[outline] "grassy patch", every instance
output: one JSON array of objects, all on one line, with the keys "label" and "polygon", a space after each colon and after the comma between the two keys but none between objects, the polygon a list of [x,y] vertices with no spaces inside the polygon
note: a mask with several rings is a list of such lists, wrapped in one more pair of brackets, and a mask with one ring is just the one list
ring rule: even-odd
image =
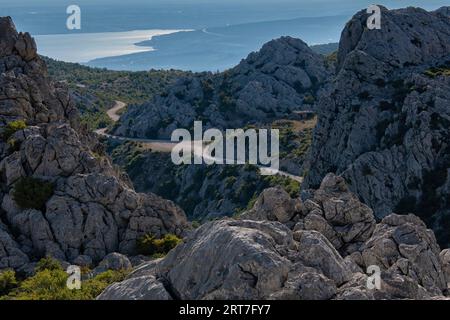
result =
[{"label": "grassy patch", "polygon": [[183,241],[180,238],[173,234],[168,234],[164,235],[161,239],[159,239],[150,234],[147,234],[137,240],[137,249],[140,254],[151,256],[158,255],[164,255],[166,254],[180,243]]},{"label": "grassy patch", "polygon": [[431,78],[435,78],[439,76],[443,76],[448,77],[450,76],[450,64],[447,64],[436,67],[433,67],[429,69],[424,72],[425,75]]},{"label": "grassy patch", "polygon": [[4,141],[8,141],[13,134],[18,131],[21,130],[25,129],[27,126],[24,120],[16,120],[8,123],[3,129],[1,136],[3,140]]},{"label": "grassy patch", "polygon": [[14,271],[5,271],[0,274],[0,300],[93,300],[108,286],[112,283],[122,281],[129,272],[125,270],[121,271],[107,271],[81,283],[81,289],[70,290],[67,285],[69,274],[65,272],[59,262],[51,258],[44,258],[39,264],[35,275],[22,281],[17,280]]}]

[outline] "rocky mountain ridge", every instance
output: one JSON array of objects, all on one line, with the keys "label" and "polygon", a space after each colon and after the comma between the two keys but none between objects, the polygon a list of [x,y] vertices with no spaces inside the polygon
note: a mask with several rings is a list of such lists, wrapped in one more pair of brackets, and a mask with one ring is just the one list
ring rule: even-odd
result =
[{"label": "rocky mountain ridge", "polygon": [[[314,133],[313,149],[310,154],[304,191],[300,198],[291,198],[280,188],[265,189],[252,208],[237,219],[224,219],[207,223],[199,228],[163,259],[142,264],[126,279],[107,288],[97,299],[339,299],[447,299],[449,292],[449,249],[441,250],[434,234],[418,216],[435,229],[444,248],[448,246],[448,218],[449,162],[448,89],[450,33],[448,7],[430,13],[417,7],[390,11],[383,8],[382,30],[369,31],[364,27],[368,14],[360,11],[348,24],[342,34],[335,76],[330,86],[325,88],[317,105],[319,121]],[[370,266],[379,268],[381,285],[377,290],[368,286]],[[411,210],[419,216],[407,214]]]},{"label": "rocky mountain ridge", "polygon": [[349,184],[351,190],[357,194],[363,202],[373,208],[377,217],[382,218],[393,211],[404,214],[415,213],[434,229],[441,244],[447,247],[450,242],[449,222],[450,212],[450,129],[450,80],[448,71],[450,67],[450,22],[448,7],[431,12],[418,8],[410,8],[395,10],[382,9],[382,26],[380,30],[368,30],[365,26],[368,15],[363,11],[356,14],[347,24],[342,34],[338,54],[337,73],[332,83],[320,97],[316,107],[319,121],[315,129],[309,160],[305,166],[307,173],[303,188],[316,188],[328,172],[334,172],[343,176]]},{"label": "rocky mountain ridge", "polygon": [[288,37],[283,37],[265,44],[259,52],[252,53],[237,66],[222,73],[215,74],[209,73],[194,74],[181,78],[164,94],[143,105],[136,105],[130,107],[113,130],[114,134],[124,136],[154,138],[170,138],[171,132],[177,128],[192,128],[194,120],[203,120],[205,128],[212,127],[224,129],[241,127],[252,123],[265,122],[285,116],[299,110],[310,109],[318,93],[331,73],[331,69],[322,56],[314,52],[301,40]]},{"label": "rocky mountain ridge", "polygon": [[[77,112],[65,88],[50,81],[30,35],[16,32],[10,18],[0,19],[0,224],[0,269],[12,268],[25,273],[38,258],[49,255],[71,263],[96,264],[106,257],[97,268],[105,271],[113,266],[130,268],[129,260],[110,252],[135,253],[135,241],[148,232],[158,237],[170,232],[188,237],[164,258],[143,263],[124,280],[107,288],[97,299],[445,299],[449,297],[450,267],[449,248],[442,251],[430,226],[435,227],[441,246],[447,248],[449,196],[449,80],[450,24],[447,7],[430,13],[416,7],[398,10],[383,10],[384,24],[381,30],[370,31],[364,28],[367,13],[361,11],[348,23],[341,39],[336,74],[331,83],[317,90],[319,121],[315,131],[304,190],[300,197],[292,198],[281,188],[269,188],[262,192],[252,208],[238,217],[208,222],[191,233],[183,211],[171,202],[150,194],[138,194],[131,187],[128,178],[114,168],[95,137],[79,125]],[[196,77],[178,93],[179,83],[161,101],[175,101],[174,105],[145,108],[146,119],[133,106],[123,120],[133,117],[147,125],[154,120],[144,131],[133,131],[134,123],[117,126],[127,135],[163,137],[184,119],[191,121],[197,114],[185,118],[190,103],[178,104],[187,97],[199,102],[194,94],[210,92],[212,99],[230,97],[238,91],[221,96],[214,82],[223,83],[225,75],[207,75],[212,82],[203,83]],[[273,70],[272,58],[281,64],[282,77],[307,79],[314,85],[309,73],[303,78],[292,61],[309,52],[300,41],[283,37],[288,47],[280,53],[272,48],[276,41],[238,66],[228,85],[257,86],[252,77],[267,79],[272,87],[273,74],[267,75],[254,69]],[[215,125],[241,123],[236,119],[224,119],[206,100],[204,112]],[[285,110],[245,108],[245,113],[258,119],[284,114],[290,107]],[[380,268],[381,288],[369,289],[369,267]],[[268,93],[251,89],[248,102],[258,102],[253,93]],[[322,58],[316,66],[320,72],[328,67]],[[279,91],[293,92],[281,81]],[[270,97],[260,95],[271,109]],[[302,102],[306,93],[298,93]],[[168,119],[167,114],[182,118]]]},{"label": "rocky mountain ridge", "polygon": [[168,233],[181,234],[189,227],[183,211],[171,202],[150,194],[138,194],[132,188],[126,176],[113,167],[94,134],[79,125],[78,113],[65,88],[52,82],[48,77],[45,64],[37,54],[36,44],[28,33],[17,33],[10,17],[0,18],[0,129],[2,138],[0,142],[0,269],[11,268],[19,271],[27,269],[38,259],[47,255],[70,263],[81,260],[90,260],[94,265],[109,253],[117,251],[132,255],[135,251],[136,238],[148,233],[158,236]]}]

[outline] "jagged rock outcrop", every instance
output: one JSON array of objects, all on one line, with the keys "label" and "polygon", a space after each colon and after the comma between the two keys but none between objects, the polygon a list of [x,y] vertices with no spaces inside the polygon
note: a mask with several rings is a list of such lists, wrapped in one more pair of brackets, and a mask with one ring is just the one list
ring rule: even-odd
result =
[{"label": "jagged rock outcrop", "polygon": [[249,123],[269,121],[289,114],[296,110],[310,109],[318,93],[330,75],[330,69],[322,55],[313,52],[303,41],[287,37],[283,37],[265,44],[259,52],[252,53],[237,66],[220,74],[202,73],[184,77],[172,86],[165,94],[142,106],[130,106],[114,130],[115,135],[155,138],[169,138],[175,128],[192,128],[194,120],[204,120],[204,127],[227,128],[241,127]]},{"label": "jagged rock outcrop", "polygon": [[[391,214],[375,225],[372,211],[349,192],[343,179],[330,173],[323,181],[320,189],[315,192],[312,198],[300,202],[285,195],[273,197],[268,194],[279,195],[281,191],[274,188],[266,190],[257,201],[254,208],[239,220],[227,219],[207,223],[199,228],[164,258],[144,263],[132,272],[125,281],[111,285],[97,299],[306,299],[443,299],[447,291],[446,273],[448,269],[447,251],[440,251],[433,234],[418,217]],[[369,266],[377,266],[381,272],[379,289],[369,289],[368,282],[373,283],[366,272]],[[297,223],[279,223],[278,216],[285,222],[286,214],[268,216],[264,213],[258,215],[257,210],[265,211],[270,208],[276,212],[288,212]],[[307,216],[318,216],[328,227],[308,227]],[[345,228],[358,246],[350,246],[337,234]],[[255,221],[252,217],[258,219],[267,217],[273,221]],[[297,201],[293,208],[285,202]],[[359,232],[352,232],[356,228]],[[352,247],[351,253],[347,250]]]},{"label": "jagged rock outcrop", "polygon": [[98,266],[93,270],[93,274],[95,275],[100,274],[109,270],[114,270],[118,271],[123,270],[129,270],[133,267],[129,259],[124,255],[114,252],[105,256]]},{"label": "jagged rock outcrop", "polygon": [[[79,125],[78,114],[65,88],[56,86],[48,77],[45,64],[37,55],[35,43],[28,33],[17,33],[10,17],[0,19],[0,202],[0,269],[13,268],[18,270],[31,261],[47,255],[69,262],[82,261],[87,264],[96,263],[109,253],[117,251],[128,254],[134,254],[136,238],[150,232],[157,237],[169,232],[181,235],[188,226],[184,212],[171,202],[153,195],[138,194],[133,190],[125,176],[113,167],[95,137]],[[39,191],[22,190],[22,195],[28,202],[18,203],[15,193],[17,186],[27,176],[37,180],[27,180],[23,188],[30,188],[31,181],[37,181],[42,188],[51,188],[51,193],[41,208],[28,204],[39,195],[29,193]],[[13,121],[27,125],[12,126]]]},{"label": "jagged rock outcrop", "polygon": [[383,219],[377,226],[372,236],[364,245],[362,252],[362,257],[365,265],[377,265],[382,266],[388,270],[395,270],[416,282],[433,294],[439,294],[447,288],[447,283],[443,269],[443,262],[440,258],[440,249],[436,242],[434,234],[431,230],[427,230],[425,225],[417,216],[411,215],[401,215],[391,214]]},{"label": "jagged rock outcrop", "polygon": [[317,231],[324,235],[344,256],[358,250],[371,235],[376,223],[371,209],[360,202],[356,196],[350,192],[343,178],[330,174],[325,177],[319,189],[303,197],[303,201],[291,199],[289,195],[281,188],[274,188],[266,189],[260,196],[252,209],[242,215],[243,219],[279,221],[295,231],[304,230]]},{"label": "jagged rock outcrop", "polygon": [[410,8],[395,10],[382,9],[382,22],[380,31],[366,29],[367,12],[363,11],[355,15],[347,24],[342,34],[338,55],[337,72],[332,84],[317,102],[318,121],[308,162],[305,166],[306,176],[304,188],[317,188],[326,174],[332,172],[342,175],[348,183],[351,190],[381,218],[394,211],[401,214],[416,213],[436,232],[439,243],[447,247],[450,242],[450,231],[448,222],[450,217],[450,76],[450,20],[447,6],[431,13],[419,8]]},{"label": "jagged rock outcrop", "polygon": [[258,198],[252,209],[242,215],[242,218],[249,218],[253,220],[261,220],[278,221],[284,223],[290,222],[299,209],[299,201],[292,199],[286,191],[281,187],[277,186],[269,189],[265,189]]}]

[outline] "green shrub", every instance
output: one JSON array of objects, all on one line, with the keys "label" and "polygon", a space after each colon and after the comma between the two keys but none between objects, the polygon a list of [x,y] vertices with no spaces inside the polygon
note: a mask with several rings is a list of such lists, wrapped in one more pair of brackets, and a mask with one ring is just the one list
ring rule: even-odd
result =
[{"label": "green shrub", "polygon": [[49,256],[44,258],[43,258],[38,262],[35,270],[36,272],[40,272],[46,270],[52,271],[59,270],[63,270],[63,269],[59,261]]},{"label": "green shrub", "polygon": [[15,276],[15,272],[12,270],[5,270],[0,273],[0,296],[8,294],[9,292],[17,286],[17,281]]},{"label": "green shrub", "polygon": [[125,271],[126,270],[118,271],[109,270],[100,274],[93,278],[83,282],[80,290],[73,290],[78,292],[78,299],[87,300],[92,300],[96,298],[100,293],[106,289],[106,287],[113,283],[123,281],[129,272]]},{"label": "green shrub", "polygon": [[0,300],[93,300],[97,296],[110,284],[124,280],[128,271],[114,271],[110,270],[100,274],[93,278],[81,282],[81,289],[70,290],[67,286],[67,282],[69,275],[63,269],[58,261],[52,258],[48,257],[40,260],[37,266],[35,275],[26,279],[19,283],[15,278],[14,271],[6,271],[0,274]]},{"label": "green shrub", "polygon": [[246,208],[248,210],[252,209],[256,202],[258,198],[256,194],[249,200],[249,201]]},{"label": "green shrub", "polygon": [[438,76],[446,76],[446,77],[450,76],[450,66],[446,65],[444,65],[437,67],[433,67],[429,69],[424,72],[425,75],[431,78],[435,78]]},{"label": "green shrub", "polygon": [[304,96],[303,101],[306,104],[314,104],[315,100],[314,96],[310,94],[308,94]]},{"label": "green shrub", "polygon": [[49,198],[53,195],[54,187],[52,183],[37,178],[29,177],[24,177],[19,179],[16,183],[14,187],[13,196],[14,201],[23,209],[33,209],[42,210]]},{"label": "green shrub", "polygon": [[71,290],[68,289],[66,285],[68,274],[62,270],[45,270],[37,273],[32,277],[29,278],[22,282],[18,288],[9,294],[8,298],[15,300],[69,300],[72,294]]},{"label": "green shrub", "polygon": [[182,240],[175,235],[171,234],[166,234],[163,238],[159,239],[155,238],[152,234],[147,234],[137,240],[137,249],[139,253],[145,255],[166,254],[172,249],[178,245]]},{"label": "green shrub", "polygon": [[153,259],[157,259],[164,258],[166,254],[162,253],[155,253],[151,255],[152,260]]},{"label": "green shrub", "polygon": [[230,176],[225,179],[225,186],[228,188],[232,187],[233,185],[237,180],[237,178],[233,176]]},{"label": "green shrub", "polygon": [[273,175],[269,176],[265,176],[264,179],[267,185],[271,187],[277,186],[281,186],[291,197],[298,197],[300,193],[300,186],[301,186],[299,182],[293,179],[284,176],[278,175]]},{"label": "green shrub", "polygon": [[7,296],[1,298],[5,300],[94,300],[107,286],[115,282],[122,281],[126,275],[126,271],[114,271],[110,270],[98,275],[90,280],[83,281],[79,290],[75,289],[72,290],[67,287],[68,274],[62,269],[60,270],[44,270],[37,273],[33,276],[25,280]]},{"label": "green shrub", "polygon": [[2,138],[4,141],[8,141],[9,138],[17,131],[25,129],[27,126],[24,120],[16,120],[8,123],[3,130],[2,134]]},{"label": "green shrub", "polygon": [[196,229],[200,227],[201,223],[199,221],[195,220],[191,222],[192,228]]}]

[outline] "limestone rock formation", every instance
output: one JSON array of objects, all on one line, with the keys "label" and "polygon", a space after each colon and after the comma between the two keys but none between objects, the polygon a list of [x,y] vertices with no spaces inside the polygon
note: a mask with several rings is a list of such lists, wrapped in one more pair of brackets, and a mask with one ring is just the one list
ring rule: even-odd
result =
[{"label": "limestone rock formation", "polygon": [[129,270],[133,267],[129,259],[124,255],[114,252],[113,252],[104,257],[103,259],[99,264],[93,271],[94,275],[103,273],[104,272],[110,270],[114,270],[118,271],[123,270]]},{"label": "limestone rock formation", "polygon": [[[304,299],[444,299],[447,293],[448,259],[447,250],[441,252],[432,231],[416,216],[389,215],[376,225],[372,211],[349,192],[347,186],[342,178],[329,173],[311,198],[304,201],[291,199],[274,188],[266,190],[260,197],[251,211],[247,213],[239,220],[225,219],[204,224],[164,258],[143,263],[122,282],[111,285],[97,299],[123,299]],[[380,269],[380,288],[373,288],[367,285],[373,283],[368,270],[372,265]],[[284,214],[267,216],[268,209]],[[296,202],[296,206],[291,207],[289,202]],[[286,211],[291,218],[287,221]]]},{"label": "limestone rock formation", "polygon": [[349,254],[359,249],[372,233],[376,223],[371,209],[360,202],[354,194],[350,192],[343,178],[329,173],[324,179],[319,189],[315,191],[310,195],[303,198],[303,202],[299,199],[292,199],[282,188],[274,188],[266,189],[260,196],[252,209],[242,215],[244,219],[279,221],[289,227],[294,231],[294,237],[298,235],[295,232],[302,230],[308,230],[320,232],[344,255]]},{"label": "limestone rock formation", "polygon": [[272,187],[274,188],[265,189],[256,201],[254,207],[250,211],[243,214],[243,218],[249,218],[253,220],[262,220],[277,221],[285,223],[292,219],[298,209],[298,201],[291,199],[288,193],[282,187]]},{"label": "limestone rock formation", "polygon": [[175,128],[192,128],[194,120],[204,120],[204,126],[224,129],[241,127],[249,123],[262,122],[288,115],[297,110],[310,109],[316,96],[332,72],[321,55],[314,53],[303,41],[287,37],[283,37],[265,44],[259,52],[252,53],[236,67],[219,74],[204,73],[187,76],[181,79],[170,88],[168,92],[143,105],[129,107],[114,130],[115,135],[155,138],[169,138]]},{"label": "limestone rock formation", "polygon": [[[78,114],[65,88],[52,82],[48,77],[45,64],[36,53],[36,45],[28,33],[17,33],[10,17],[0,19],[0,206],[0,269],[9,268],[20,269],[30,262],[48,254],[63,261],[88,264],[97,263],[110,252],[134,253],[136,239],[149,232],[158,237],[168,232],[181,235],[188,226],[184,212],[171,202],[153,195],[138,194],[133,190],[125,176],[112,166],[95,136],[79,125]],[[41,189],[52,190],[43,203],[37,203]],[[26,181],[18,193],[20,181]],[[31,183],[37,183],[36,189],[32,189]]]},{"label": "limestone rock formation", "polygon": [[450,244],[450,234],[448,220],[450,216],[450,77],[450,20],[447,6],[431,13],[419,8],[410,8],[395,10],[382,9],[382,24],[380,30],[368,30],[365,25],[368,16],[365,10],[355,15],[347,24],[342,34],[338,53],[337,72],[332,84],[321,96],[317,104],[318,120],[309,157],[304,169],[308,173],[303,188],[317,188],[326,174],[332,172],[342,175],[349,184],[350,189],[381,218],[393,212],[401,214],[413,213],[418,215],[436,232],[439,242],[446,247]]}]

